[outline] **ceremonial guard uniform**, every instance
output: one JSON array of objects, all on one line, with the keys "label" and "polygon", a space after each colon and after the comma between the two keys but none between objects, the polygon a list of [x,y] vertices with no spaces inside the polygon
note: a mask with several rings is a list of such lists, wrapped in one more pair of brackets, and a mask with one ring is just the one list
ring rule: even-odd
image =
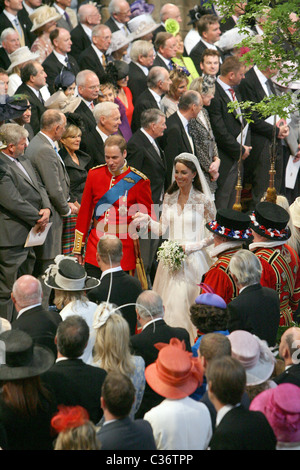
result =
[{"label": "ceremonial guard uniform", "polygon": [[275,204],[267,202],[262,202],[257,205],[255,210],[250,217],[251,219],[251,229],[266,239],[265,243],[252,243],[249,247],[260,260],[263,268],[261,280],[261,285],[275,289],[278,292],[280,300],[280,325],[289,325],[293,320],[293,314],[297,309],[300,298],[300,279],[299,258],[295,250],[285,243],[290,236],[290,231],[288,227],[289,215],[284,209]]},{"label": "ceremonial guard uniform", "polygon": [[222,297],[227,304],[233,300],[238,294],[238,289],[234,280],[229,270],[229,263],[231,258],[238,250],[242,248],[243,243],[251,238],[251,232],[249,228],[250,223],[250,219],[246,214],[230,209],[219,209],[216,216],[216,220],[210,222],[205,226],[213,233],[224,239],[224,242],[216,245],[211,254],[213,257],[216,256],[217,260],[210,268],[203,277],[202,281],[213,289],[214,293]]},{"label": "ceremonial guard uniform", "polygon": [[132,216],[138,211],[151,215],[152,198],[149,179],[144,174],[133,168],[125,165],[117,174],[113,175],[109,170],[106,164],[93,167],[88,173],[75,230],[74,254],[81,254],[85,243],[87,239],[85,262],[98,267],[96,256],[98,240],[107,233],[116,235],[123,243],[123,257],[121,261],[121,266],[124,271],[135,270],[136,262],[133,240],[130,233]]}]

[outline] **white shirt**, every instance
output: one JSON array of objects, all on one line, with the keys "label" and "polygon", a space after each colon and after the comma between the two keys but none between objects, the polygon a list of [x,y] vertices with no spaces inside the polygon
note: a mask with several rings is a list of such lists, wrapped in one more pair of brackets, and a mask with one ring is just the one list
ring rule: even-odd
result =
[{"label": "white shirt", "polygon": [[167,59],[164,57],[158,52],[157,51],[157,56],[159,56],[164,62],[168,68],[169,70],[170,68],[170,63],[171,59]]},{"label": "white shirt", "polygon": [[192,149],[192,153],[194,153],[194,146],[192,138],[190,134],[189,135],[188,126],[189,121],[179,112],[181,111],[177,111],[177,113],[181,121],[186,133],[190,143]]},{"label": "white shirt", "polygon": [[156,93],[153,89],[149,88],[148,89],[155,99],[159,108],[160,110],[161,108],[161,96]]},{"label": "white shirt", "polygon": [[221,421],[224,417],[230,410],[234,408],[234,406],[230,405],[225,405],[217,412],[216,419],[216,428],[220,423]]},{"label": "white shirt", "polygon": [[184,44],[187,54],[189,55],[191,51],[196,45],[199,41],[201,38],[201,37],[196,29],[191,29],[187,34],[184,40]]},{"label": "white shirt", "polygon": [[153,323],[163,319],[164,318],[160,317],[158,318],[154,318],[145,324],[142,328],[143,331],[147,326],[149,326],[150,324],[154,324]]},{"label": "white shirt", "polygon": [[68,55],[66,54],[64,55],[59,53],[53,49],[53,52],[56,57],[62,65],[66,66],[66,60],[68,60]]},{"label": "white shirt", "polygon": [[103,144],[109,136],[102,131],[101,130],[97,125],[96,128],[97,131],[100,135],[103,141]]},{"label": "white shirt", "polygon": [[122,271],[122,270],[121,266],[117,266],[117,267],[106,269],[108,270],[103,271],[101,275],[100,279],[101,281],[103,277],[108,274],[116,272]]},{"label": "white shirt", "polygon": [[104,54],[93,44],[92,43],[92,47],[97,55],[97,56],[99,59],[102,65],[103,65],[103,56]]},{"label": "white shirt", "polygon": [[139,67],[144,73],[147,77],[149,73],[149,69],[146,67],[137,62],[132,61],[134,62],[133,63]]},{"label": "white shirt", "polygon": [[92,42],[92,29],[90,28],[84,24],[80,23],[84,31],[87,35]]},{"label": "white shirt", "polygon": [[253,68],[260,83],[264,90],[266,94],[266,96],[269,96],[270,94],[268,89],[266,85],[267,80],[268,80],[258,68],[256,65]]},{"label": "white shirt", "polygon": [[17,315],[17,320],[25,311],[26,313],[26,311],[41,305],[41,303],[36,303],[38,304],[31,305],[20,310]]}]

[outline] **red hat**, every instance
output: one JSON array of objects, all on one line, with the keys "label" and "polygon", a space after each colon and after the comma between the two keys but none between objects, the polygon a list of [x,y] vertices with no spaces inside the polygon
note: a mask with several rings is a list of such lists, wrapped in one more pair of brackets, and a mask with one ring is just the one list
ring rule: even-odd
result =
[{"label": "red hat", "polygon": [[169,344],[163,343],[158,343],[154,346],[160,350],[156,361],[148,366],[145,371],[146,380],[149,386],[157,393],[165,398],[176,399],[180,399],[190,395],[202,384],[203,376],[203,372],[201,364],[198,358],[194,358],[190,352],[186,351],[185,343],[176,338],[172,338]]}]

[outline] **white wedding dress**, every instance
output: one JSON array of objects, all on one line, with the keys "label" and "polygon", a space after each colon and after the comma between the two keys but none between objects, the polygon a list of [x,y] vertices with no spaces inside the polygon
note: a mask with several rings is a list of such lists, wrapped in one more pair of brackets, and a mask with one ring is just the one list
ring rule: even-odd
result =
[{"label": "white wedding dress", "polygon": [[187,256],[184,261],[181,269],[177,272],[171,274],[160,260],[154,281],[153,288],[162,298],[165,309],[164,319],[168,325],[175,327],[184,327],[189,333],[192,346],[196,338],[197,330],[190,320],[190,307],[194,302],[200,291],[199,285],[203,275],[213,263],[205,248],[214,242],[209,231],[205,228],[205,224],[215,218],[215,206],[213,201],[192,186],[188,200],[182,210],[178,203],[179,189],[172,194],[166,194],[164,198],[162,214],[160,222],[151,221],[151,231],[171,240],[175,240],[185,246]]}]

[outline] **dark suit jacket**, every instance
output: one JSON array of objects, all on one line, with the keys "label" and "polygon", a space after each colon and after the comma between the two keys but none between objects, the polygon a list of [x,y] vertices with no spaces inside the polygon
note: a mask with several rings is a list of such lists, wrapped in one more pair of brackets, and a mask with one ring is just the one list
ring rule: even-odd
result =
[{"label": "dark suit jacket", "polygon": [[284,372],[273,378],[272,379],[276,384],[287,383],[291,383],[300,387],[300,364],[295,364],[285,370]]},{"label": "dark suit jacket", "polygon": [[273,431],[266,418],[261,412],[251,411],[245,409],[241,406],[237,406],[229,411],[223,418],[217,427],[210,442],[209,447],[212,450],[276,450],[276,438]]},{"label": "dark suit jacket", "polygon": [[86,364],[80,359],[64,359],[57,362],[45,373],[41,375],[42,381],[53,391],[58,405],[63,404],[67,406],[72,406],[79,405],[84,407],[88,412],[91,420],[97,425],[103,414],[100,404],[101,390],[103,382],[106,376],[106,372],[102,369],[98,367]]},{"label": "dark suit jacket", "polygon": [[[200,67],[200,63],[202,56],[203,52],[207,49],[207,47],[200,38],[200,41],[194,46],[189,55],[192,60],[199,75],[202,75],[202,71]],[[221,60],[223,63],[224,59],[224,55],[220,48],[216,47],[221,56]]]},{"label": "dark suit jacket", "polygon": [[[206,108],[208,112],[213,132],[218,148],[219,155],[221,162],[219,172],[220,175],[217,181],[218,186],[222,186],[222,184],[225,180],[231,167],[235,161],[238,161],[240,154],[240,145],[236,139],[241,132],[242,126],[236,112],[230,113],[229,114],[227,105],[230,101],[230,99],[219,83],[215,82],[216,88],[215,95],[211,102],[210,106]],[[239,101],[242,101],[238,90],[236,90],[236,96]],[[246,145],[249,145],[250,133],[248,130]]]},{"label": "dark suit jacket", "polygon": [[[79,105],[74,112],[78,113],[83,121],[84,125],[84,132],[87,133],[93,130],[96,126],[96,121],[91,110],[88,107],[84,101],[82,100]],[[83,148],[81,149],[84,151],[86,151],[87,154],[88,152]],[[93,155],[91,155],[92,157],[93,159]]]},{"label": "dark suit jacket", "polygon": [[118,31],[119,29],[119,28],[113,18],[112,19],[111,15],[105,23],[105,25],[107,25],[110,29],[112,33]]},{"label": "dark suit jacket", "polygon": [[38,98],[32,90],[24,83],[22,83],[17,89],[15,94],[25,94],[28,98],[29,101],[31,105],[31,117],[30,124],[33,130],[34,134],[38,133],[40,129],[40,120],[42,115],[45,111],[46,109],[44,105]]},{"label": "dark suit jacket", "polygon": [[5,70],[7,70],[9,67],[11,63],[11,62],[8,55],[6,51],[3,47],[0,47],[0,67]]},{"label": "dark suit jacket", "polygon": [[40,305],[35,307],[34,307],[27,310],[19,316],[16,320],[12,322],[12,329],[18,329],[24,331],[30,335],[35,343],[41,345],[48,347],[53,352],[55,359],[57,355],[57,349],[54,340],[58,326],[62,319],[57,311],[47,311]]},{"label": "dark suit jacket", "polygon": [[90,167],[93,167],[101,164],[105,164],[104,145],[103,141],[100,134],[97,130],[95,125],[89,132],[83,133],[80,146],[81,150],[91,156],[91,160]]},{"label": "dark suit jacket", "polygon": [[160,157],[157,152],[145,134],[141,130],[137,130],[133,135],[128,142],[127,147],[127,160],[129,165],[139,170],[149,178],[151,187],[152,197],[154,204],[158,204],[162,202],[160,198],[163,191],[166,185],[166,164],[164,152],[162,150]]},{"label": "dark suit jacket", "polygon": [[173,166],[174,160],[176,156],[183,152],[193,153],[190,143],[185,130],[180,119],[177,112],[174,112],[166,121],[166,125],[167,127],[161,140],[161,144],[165,153],[167,166],[167,181],[168,185],[170,185],[172,177]]},{"label": "dark suit jacket", "polygon": [[135,105],[135,103],[137,99],[147,88],[147,77],[141,68],[133,62],[131,61],[129,64],[129,76],[128,87],[130,88],[132,95],[133,104]]},{"label": "dark suit jacket", "polygon": [[[142,291],[141,283],[134,277],[122,271],[118,271],[113,273],[112,274],[112,287],[109,301],[119,306],[129,303],[135,303],[137,298]],[[89,291],[88,296],[89,300],[98,304],[107,300],[111,277],[110,273],[104,275],[98,287]],[[136,316],[135,305],[131,306],[128,306],[121,309],[123,316],[127,321],[129,325],[131,335],[135,333],[136,329]]]},{"label": "dark suit jacket", "polygon": [[[47,79],[46,79],[49,90],[52,95],[54,91],[54,84],[55,78],[59,75],[62,70],[68,70],[57,58],[53,52],[43,61],[42,65],[47,75]],[[80,70],[80,69],[75,59],[68,53],[68,59],[70,66],[70,71],[76,76]]]},{"label": "dark suit jacket", "polygon": [[71,32],[71,38],[72,42],[71,51],[72,58],[73,56],[76,61],[78,61],[78,58],[82,51],[84,51],[91,43],[90,39],[84,30],[81,24],[79,22],[78,24]]},{"label": "dark suit jacket", "polygon": [[[175,337],[185,342],[187,351],[191,351],[191,347],[188,333],[185,329],[172,327],[166,324],[164,320],[160,319],[148,325],[139,333],[130,337],[130,339],[132,352],[143,357],[145,361],[145,367],[156,361],[159,350],[154,346],[157,342],[169,343],[171,338]],[[146,382],[145,389],[142,402],[135,416],[137,418],[143,418],[144,414],[153,407],[156,406],[164,400],[164,397],[156,393]]]},{"label": "dark suit jacket", "polygon": [[137,98],[134,108],[132,119],[131,128],[133,133],[137,131],[140,127],[140,117],[143,111],[147,109],[152,108],[158,109],[158,106],[156,101],[154,97],[148,88]]},{"label": "dark suit jacket", "polygon": [[269,346],[275,346],[280,317],[280,303],[278,294],[275,290],[256,284],[245,288],[239,295],[228,304],[230,319],[229,317],[228,330],[231,332],[235,330],[245,330],[256,335],[267,342]]},{"label": "dark suit jacket", "polygon": [[23,7],[23,9],[19,12],[18,16],[22,26],[23,24],[23,30],[25,29],[26,31],[27,39],[31,47],[36,38],[36,36],[34,32],[32,34],[31,29],[33,24],[29,17],[29,15],[25,7]]},{"label": "dark suit jacket", "polygon": [[105,425],[97,432],[97,436],[101,443],[101,450],[116,450],[120,451],[125,450],[156,450],[156,445],[154,440],[152,428],[149,422],[142,420],[132,420],[128,417],[122,419],[118,419]]},{"label": "dark suit jacket", "polygon": [[78,59],[78,63],[80,70],[83,70],[88,69],[93,71],[98,77],[100,81],[100,83],[102,79],[105,74],[105,71],[100,60],[99,59],[96,53],[91,44],[79,55]]},{"label": "dark suit jacket", "polygon": [[[23,30],[25,46],[29,47],[30,49],[31,45],[31,41],[30,28],[28,24],[28,22],[24,16],[21,9],[18,14],[19,23]],[[11,28],[15,29],[13,24],[10,21],[3,11],[0,14],[0,31],[2,32],[4,29]]]},{"label": "dark suit jacket", "polygon": [[170,71],[170,69],[162,59],[157,54],[156,56],[153,63],[152,67],[157,66],[165,68],[169,73]]}]

